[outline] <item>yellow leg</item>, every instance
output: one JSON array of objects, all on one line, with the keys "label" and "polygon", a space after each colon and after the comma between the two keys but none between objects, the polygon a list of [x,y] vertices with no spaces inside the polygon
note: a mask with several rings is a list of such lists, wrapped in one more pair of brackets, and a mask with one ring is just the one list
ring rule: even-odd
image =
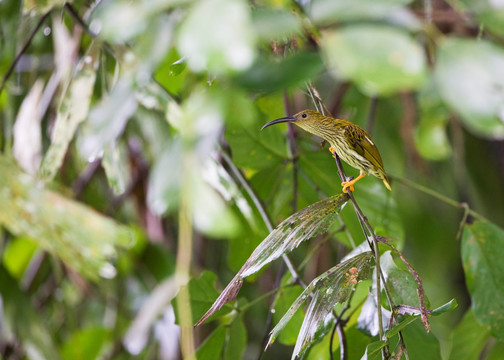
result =
[{"label": "yellow leg", "polygon": [[347,193],[347,189],[348,189],[353,192],[354,191],[354,187],[353,185],[359,180],[366,176],[366,174],[361,172],[359,176],[356,178],[350,181],[346,181],[341,183],[341,184],[343,187],[342,191],[344,192],[342,193]]},{"label": "yellow leg", "polygon": [[335,157],[335,149],[331,146],[330,148],[329,146],[329,151],[330,151],[334,159]]}]

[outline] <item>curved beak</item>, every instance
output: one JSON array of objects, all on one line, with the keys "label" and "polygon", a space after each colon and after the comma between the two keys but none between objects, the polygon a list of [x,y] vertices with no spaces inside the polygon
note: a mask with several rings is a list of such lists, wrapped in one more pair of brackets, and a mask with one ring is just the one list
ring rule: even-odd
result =
[{"label": "curved beak", "polygon": [[267,123],[260,129],[262,130],[271,125],[277,124],[278,123],[291,122],[296,121],[296,118],[292,117],[283,117],[285,118],[280,118]]}]

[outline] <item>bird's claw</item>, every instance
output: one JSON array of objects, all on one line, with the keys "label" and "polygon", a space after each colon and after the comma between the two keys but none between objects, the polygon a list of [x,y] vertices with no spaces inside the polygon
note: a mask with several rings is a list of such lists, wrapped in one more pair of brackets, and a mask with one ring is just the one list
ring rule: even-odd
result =
[{"label": "bird's claw", "polygon": [[347,193],[347,189],[351,191],[352,193],[354,190],[354,185],[353,187],[354,182],[352,181],[344,181],[346,182],[342,182],[341,184],[343,188],[343,190],[342,188],[343,193]]},{"label": "bird's claw", "polygon": [[333,158],[335,158],[335,149],[331,146],[330,145],[329,150],[331,153]]}]

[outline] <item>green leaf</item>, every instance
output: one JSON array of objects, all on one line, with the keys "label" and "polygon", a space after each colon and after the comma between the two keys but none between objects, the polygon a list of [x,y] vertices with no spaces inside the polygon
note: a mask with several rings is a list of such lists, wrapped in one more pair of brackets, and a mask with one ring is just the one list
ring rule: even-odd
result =
[{"label": "green leaf", "polygon": [[447,127],[450,115],[439,94],[433,83],[429,81],[429,85],[423,88],[420,94],[419,100],[420,110],[420,118],[418,126],[415,132],[415,144],[420,154],[425,158],[431,160],[446,160],[452,153],[451,145],[447,136]]},{"label": "green leaf", "polygon": [[387,345],[385,341],[377,341],[370,343],[366,348],[365,354],[362,356],[361,360],[380,360],[382,359],[382,355],[381,350]]},{"label": "green leaf", "polygon": [[477,18],[485,30],[489,30],[489,32],[494,32],[501,36],[504,36],[504,8],[501,2],[497,1],[487,0],[462,0],[461,2],[471,11],[475,13]]},{"label": "green leaf", "polygon": [[263,8],[257,8],[252,14],[254,28],[259,38],[270,42],[273,40],[283,40],[295,33],[300,32],[301,28],[301,24],[293,13],[285,11],[275,10]]},{"label": "green leaf", "polygon": [[66,198],[52,191],[43,188],[41,183],[21,171],[5,157],[0,156],[0,186],[3,190],[0,194],[0,223],[17,236],[29,237],[44,249],[60,257],[66,264],[92,280],[98,280],[99,276],[110,278],[115,276],[116,270],[109,260],[116,258],[116,246],[129,247],[133,243],[132,234],[127,227],[121,225],[88,207]]},{"label": "green leaf", "polygon": [[63,360],[79,360],[96,359],[100,353],[107,340],[109,333],[105,328],[99,327],[90,327],[76,332],[66,341],[61,351],[61,356]]},{"label": "green leaf", "polygon": [[224,357],[225,360],[243,359],[243,354],[247,345],[247,334],[245,326],[243,322],[242,316],[238,316],[227,328],[227,339]]},{"label": "green leaf", "polygon": [[92,95],[96,77],[96,72],[99,62],[99,57],[101,46],[99,42],[93,42],[80,62],[77,67],[79,69],[65,90],[57,112],[50,146],[44,157],[39,171],[41,176],[45,180],[52,180],[62,164],[69,145],[73,138],[78,127],[86,118],[88,114]]},{"label": "green leaf", "polygon": [[[380,257],[382,269],[386,275],[387,280],[386,284],[392,298],[393,303],[397,305],[405,305],[418,306],[417,283],[411,275],[409,271],[400,269],[395,263],[391,253],[391,251],[387,251]],[[425,298],[427,307],[429,307],[429,303],[427,298]]]},{"label": "green leaf", "polygon": [[459,114],[464,125],[471,131],[477,135],[495,139],[504,139],[503,105],[504,99],[504,49],[484,40],[460,39],[446,39],[439,45],[438,56],[435,71],[435,77],[440,94],[446,103]]},{"label": "green leaf", "polygon": [[[190,303],[189,305],[192,312],[192,319],[199,319],[212,304],[219,293],[215,288],[215,282],[217,279],[217,275],[210,271],[204,270],[198,278],[191,279],[188,284],[189,289]],[[226,305],[224,309],[217,313],[216,317],[230,312],[232,309],[232,305]],[[179,323],[179,319],[176,298],[172,302],[177,317],[176,323]]]},{"label": "green leaf", "polygon": [[342,22],[378,20],[388,20],[392,23],[394,19],[402,25],[408,25],[411,27],[419,27],[418,22],[413,15],[408,12],[404,6],[410,3],[412,0],[353,0],[351,3],[345,0],[315,0],[311,2],[310,11],[311,17],[313,21],[319,24],[332,24]]},{"label": "green leaf", "polygon": [[474,313],[470,308],[465,314],[462,320],[451,334],[451,351],[448,359],[453,360],[471,360],[480,358],[480,354],[481,354],[487,341],[490,337],[490,333],[480,325],[475,317]]},{"label": "green leaf", "polygon": [[268,93],[295,86],[314,77],[322,71],[323,64],[318,53],[302,52],[302,53],[294,54],[280,60],[274,59],[269,60],[264,57],[260,57],[249,69],[241,74],[236,76],[235,80],[237,84],[251,91]]},{"label": "green leaf", "polygon": [[456,300],[454,298],[447,303],[433,310],[432,311],[431,315],[435,316],[440,315],[444,313],[452,311],[459,306]]},{"label": "green leaf", "polygon": [[[426,359],[433,360],[441,360],[440,346],[439,341],[432,333],[427,333],[421,323],[422,322],[416,322],[402,330],[402,332],[410,360],[422,360]],[[394,343],[393,339],[390,343]]]},{"label": "green leaf", "polygon": [[50,325],[48,326],[47,319],[42,317],[40,309],[33,308],[28,295],[20,290],[18,284],[0,264],[0,290],[2,301],[2,337],[9,332],[13,332],[21,343],[26,351],[27,358],[34,359],[60,359],[55,342],[52,337],[53,330]]},{"label": "green leaf", "polygon": [[504,230],[489,222],[476,221],[471,225],[466,225],[464,230],[462,246],[462,258],[465,274],[467,287],[471,295],[472,307],[476,318],[482,325],[499,339],[504,339],[504,318],[499,314],[504,314],[504,286],[504,264],[502,261],[504,245]]},{"label": "green leaf", "polygon": [[122,76],[109,95],[102,98],[101,102],[91,109],[88,120],[83,126],[82,133],[79,138],[80,144],[80,150],[83,157],[89,160],[93,160],[100,157],[105,147],[117,139],[124,129],[128,120],[136,111],[138,104],[132,88],[132,79],[128,76]]},{"label": "green leaf", "polygon": [[349,259],[341,263],[314,279],[296,300],[271,332],[268,344],[272,344],[280,331],[290,320],[302,304],[311,296],[310,303],[306,311],[306,315],[299,333],[292,357],[302,357],[312,342],[318,338],[316,335],[321,328],[327,325],[328,316],[331,316],[332,311],[337,303],[342,303],[347,300],[351,292],[358,281],[368,279],[371,274],[371,261],[373,257],[371,252],[365,252]]},{"label": "green leaf", "polygon": [[297,247],[300,243],[326,231],[348,199],[347,194],[340,194],[320,201],[309,206],[297,212],[289,217],[276,227],[261,244],[257,247],[244,266],[240,271],[242,278],[252,275],[268,264],[282,255],[291,251]]},{"label": "green leaf", "polygon": [[226,327],[222,325],[214,330],[205,340],[197,350],[196,355],[197,360],[211,360],[220,359],[224,348],[226,337]]},{"label": "green leaf", "polygon": [[37,243],[28,238],[21,237],[13,239],[8,243],[3,252],[2,260],[5,267],[13,277],[20,281],[33,256],[37,248]]},{"label": "green leaf", "polygon": [[[278,323],[283,315],[289,310],[289,308],[301,294],[304,290],[300,285],[282,288],[277,292],[273,306],[275,311],[273,317],[273,322]],[[301,311],[297,311],[293,316],[293,317],[281,332],[278,341],[285,345],[294,345],[300,330],[303,321],[304,315]],[[288,279],[291,278],[289,273]]]},{"label": "green leaf", "polygon": [[234,299],[237,295],[245,277],[249,276],[257,272],[262,268],[284,254],[289,252],[296,248],[300,243],[326,231],[348,199],[347,193],[322,200],[303,209],[292,215],[275,228],[261,243],[254,251],[239,271],[215,301],[211,307],[197,323],[199,325],[228,302]]},{"label": "green leaf", "polygon": [[[180,27],[177,41],[179,53],[187,58],[188,67],[197,72],[208,69],[210,72],[219,73],[235,70],[244,70],[252,64],[255,56],[255,49],[256,35],[253,29],[249,5],[243,0],[208,0],[210,1],[194,2],[189,14]],[[210,30],[213,36],[208,36]]]},{"label": "green leaf", "polygon": [[336,75],[355,82],[363,92],[372,96],[390,94],[401,91],[417,89],[421,86],[426,76],[426,61],[422,47],[405,32],[395,28],[375,25],[355,25],[345,27],[340,30],[328,32],[321,39],[322,49],[328,64],[335,71]]}]

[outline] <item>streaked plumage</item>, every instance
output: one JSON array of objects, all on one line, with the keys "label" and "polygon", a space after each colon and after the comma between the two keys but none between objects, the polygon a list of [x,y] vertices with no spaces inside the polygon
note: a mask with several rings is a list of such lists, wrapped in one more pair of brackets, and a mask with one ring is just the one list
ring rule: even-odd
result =
[{"label": "streaked plumage", "polygon": [[353,184],[363,177],[367,174],[371,174],[382,180],[387,189],[391,190],[389,179],[384,169],[382,160],[378,150],[371,137],[364,129],[348,121],[325,116],[314,110],[302,110],[293,116],[278,119],[265,124],[262,129],[274,124],[284,122],[291,122],[305,130],[320,137],[329,142],[331,152],[335,153],[344,161],[353,167],[360,170],[360,175],[351,181],[342,183],[344,193],[348,189],[354,191]]}]

